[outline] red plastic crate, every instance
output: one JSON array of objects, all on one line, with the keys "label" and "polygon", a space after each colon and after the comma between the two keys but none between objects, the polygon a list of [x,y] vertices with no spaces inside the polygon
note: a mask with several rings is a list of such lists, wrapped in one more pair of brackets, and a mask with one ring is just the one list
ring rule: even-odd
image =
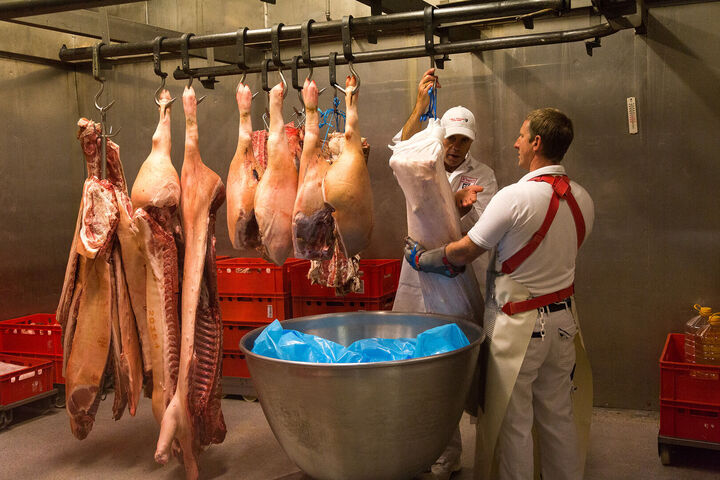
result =
[{"label": "red plastic crate", "polygon": [[53,383],[63,385],[66,383],[64,378],[62,374],[63,362],[63,355],[51,355],[34,354],[30,355],[25,355],[30,358],[34,358],[45,361],[50,361],[53,363],[54,377]]},{"label": "red plastic crate", "polygon": [[661,401],[681,401],[720,407],[720,366],[684,362],[684,334],[670,333],[668,337],[660,359],[661,381],[661,388],[660,397]]},{"label": "red plastic crate", "polygon": [[338,313],[356,311],[370,311],[391,310],[394,301],[395,292],[380,298],[353,298],[353,299],[342,297],[330,299],[329,298],[293,297],[292,302],[292,309],[294,318],[313,315],[331,313]]},{"label": "red plastic crate", "polygon": [[62,355],[62,333],[61,326],[56,322],[55,314],[35,314],[27,316],[0,321],[0,352],[13,353],[23,355],[46,354]]},{"label": "red plastic crate", "polygon": [[361,287],[360,292],[352,293],[342,296],[337,295],[334,288],[326,287],[316,284],[312,285],[307,277],[309,262],[293,265],[290,269],[290,276],[291,292],[293,297],[372,298],[376,299],[395,292],[398,286],[401,264],[399,259],[360,259],[359,271]]},{"label": "red plastic crate", "polygon": [[223,352],[222,377],[231,377],[250,378],[250,373],[245,359],[245,355],[239,352]]},{"label": "red plastic crate", "polygon": [[289,269],[294,265],[305,261],[292,258],[287,259],[281,267],[260,258],[229,258],[217,261],[217,269],[218,291],[220,295],[230,294],[240,296],[263,295],[282,295],[290,292],[290,284]]},{"label": "red plastic crate", "polygon": [[715,406],[682,402],[660,401],[660,435],[669,437],[720,443],[720,406]]},{"label": "red plastic crate", "polygon": [[239,345],[240,341],[244,335],[258,327],[269,324],[271,322],[259,322],[255,323],[249,322],[240,322],[228,320],[223,320],[223,352],[237,352],[239,349]]},{"label": "red plastic crate", "polygon": [[287,319],[292,317],[291,308],[292,304],[290,294],[284,295],[248,296],[219,295],[219,301],[221,313],[223,321],[262,322],[269,323],[276,319],[281,320]]},{"label": "red plastic crate", "polygon": [[0,405],[8,405],[40,394],[49,391],[53,388],[53,363],[45,360],[5,354],[0,354],[0,362],[24,366],[24,368],[10,372],[0,376]]}]

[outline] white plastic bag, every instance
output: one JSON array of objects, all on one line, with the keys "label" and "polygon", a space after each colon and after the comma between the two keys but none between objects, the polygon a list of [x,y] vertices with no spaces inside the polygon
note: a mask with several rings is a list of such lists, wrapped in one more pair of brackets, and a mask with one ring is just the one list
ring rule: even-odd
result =
[{"label": "white plastic bag", "polygon": [[[438,120],[430,119],[428,127],[407,140],[388,147],[394,152],[389,161],[406,199],[408,235],[428,249],[436,248],[461,238],[461,225],[453,194],[444,170],[444,159],[445,153],[443,145],[444,131]],[[484,305],[472,267],[468,265],[464,273],[452,278],[430,273],[418,272],[418,277],[426,312],[458,316],[482,325]],[[414,273],[406,271],[410,265],[403,265],[406,275]],[[393,310],[403,310],[405,305],[399,305]],[[399,291],[397,301],[404,302]]]}]

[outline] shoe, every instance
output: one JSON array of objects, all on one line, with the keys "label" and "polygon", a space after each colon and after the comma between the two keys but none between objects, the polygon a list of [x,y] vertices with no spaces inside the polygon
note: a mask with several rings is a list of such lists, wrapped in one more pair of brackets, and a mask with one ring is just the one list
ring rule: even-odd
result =
[{"label": "shoe", "polygon": [[460,471],[462,467],[459,455],[455,459],[450,459],[443,454],[431,467],[430,470],[423,473],[415,478],[414,480],[449,480],[453,473]]}]

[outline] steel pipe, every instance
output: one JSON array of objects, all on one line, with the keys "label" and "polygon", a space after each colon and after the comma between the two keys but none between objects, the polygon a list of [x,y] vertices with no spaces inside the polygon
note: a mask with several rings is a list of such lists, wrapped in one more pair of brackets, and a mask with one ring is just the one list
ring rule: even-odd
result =
[{"label": "steel pipe", "polygon": [[0,20],[5,20],[13,18],[61,12],[89,8],[131,3],[138,3],[145,0],[19,0],[17,1],[9,1],[0,3]]},{"label": "steel pipe", "polygon": [[[507,15],[521,15],[545,9],[549,9],[560,12],[567,10],[569,2],[565,0],[502,0],[482,4],[436,9],[433,16],[436,27],[444,24],[492,18],[500,14]],[[423,11],[401,13],[352,18],[351,26],[352,36],[363,37],[371,33],[386,35],[399,32],[414,33],[423,33],[425,18]],[[101,48],[101,58],[149,54],[153,52],[152,41],[106,45]],[[195,36],[190,40],[189,48],[194,49],[236,45],[238,33],[234,32]],[[309,37],[314,40],[334,41],[342,39],[342,20],[312,23],[308,31]],[[245,41],[248,46],[261,46],[270,45],[272,34],[272,28],[247,30]],[[65,62],[92,59],[92,47],[69,49],[63,47],[60,52],[60,59]],[[278,34],[278,39],[282,41],[300,41],[302,25],[285,25]],[[180,38],[169,38],[163,42],[163,51],[172,52],[180,52],[181,42]]]},{"label": "steel pipe", "polygon": [[[454,54],[552,44],[574,42],[591,38],[608,36],[619,30],[609,24],[602,24],[591,27],[572,30],[532,34],[439,44],[434,45],[434,55]],[[428,55],[424,46],[411,47],[354,53],[353,64],[394,60],[423,57]],[[193,74],[197,76],[218,76],[235,75],[243,73],[256,73],[261,71],[261,64],[249,66],[244,72],[234,65],[201,68],[194,69]],[[312,67],[320,67],[329,65],[329,56],[312,57]],[[178,69],[172,74],[175,79],[187,79],[188,75]],[[340,54],[336,59],[336,64],[346,64],[349,62]],[[298,68],[307,68],[307,64],[300,58],[298,62]],[[288,65],[290,60],[284,61]]]}]

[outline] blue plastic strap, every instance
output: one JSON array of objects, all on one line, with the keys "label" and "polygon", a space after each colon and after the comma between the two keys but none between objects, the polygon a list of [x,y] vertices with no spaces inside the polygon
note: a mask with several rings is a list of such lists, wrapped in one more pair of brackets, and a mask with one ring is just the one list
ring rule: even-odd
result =
[{"label": "blue plastic strap", "polygon": [[430,87],[428,94],[430,99],[430,103],[426,112],[420,116],[421,122],[427,121],[431,117],[437,120],[437,99],[436,90],[434,87]]},{"label": "blue plastic strap", "polygon": [[411,252],[411,258],[409,261],[414,270],[419,270],[419,268],[416,263],[417,257],[417,251],[418,245],[416,242]]}]

